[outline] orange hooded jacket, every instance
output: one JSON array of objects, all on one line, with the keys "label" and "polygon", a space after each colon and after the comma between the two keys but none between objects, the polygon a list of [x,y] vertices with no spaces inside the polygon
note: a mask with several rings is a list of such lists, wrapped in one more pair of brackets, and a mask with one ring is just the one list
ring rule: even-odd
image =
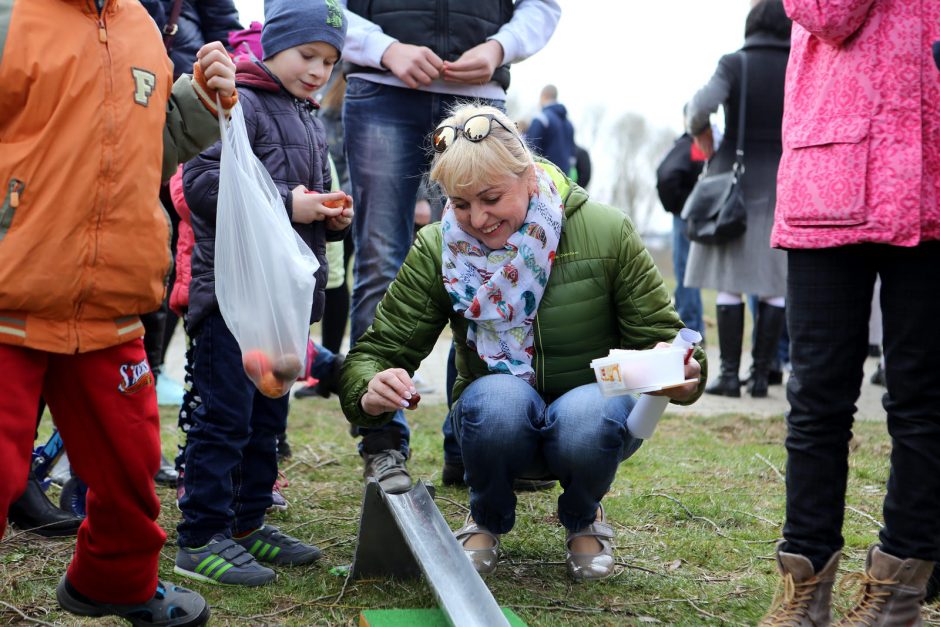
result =
[{"label": "orange hooded jacket", "polygon": [[172,85],[172,69],[155,24],[137,0],[107,0],[100,14],[93,0],[0,0],[0,315],[0,342],[56,353],[87,352],[119,344],[144,335],[138,315],[157,309],[163,299],[170,262],[168,217],[157,199],[161,179],[169,178],[179,162],[189,159],[218,139],[218,121],[199,99],[187,74]]}]

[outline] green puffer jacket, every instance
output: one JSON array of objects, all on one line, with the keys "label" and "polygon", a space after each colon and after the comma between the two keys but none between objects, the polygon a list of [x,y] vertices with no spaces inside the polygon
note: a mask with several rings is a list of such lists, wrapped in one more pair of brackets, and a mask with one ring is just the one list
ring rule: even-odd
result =
[{"label": "green puffer jacket", "polygon": [[[549,402],[575,387],[595,381],[591,360],[606,356],[611,348],[648,349],[660,341],[671,342],[682,325],[658,271],[630,221],[621,210],[590,201],[586,192],[552,167],[540,164],[553,178],[565,203],[565,221],[551,274],[536,316],[533,364],[539,393]],[[396,366],[412,374],[433,348],[445,325],[450,323],[456,346],[457,380],[452,394],[455,401],[472,380],[490,374],[484,361],[466,345],[468,321],[454,310],[442,282],[442,237],[440,222],[423,227],[397,276],[377,308],[373,324],[347,356],[341,375],[341,403],[348,421],[361,426],[378,426],[391,420],[392,413],[373,416],[364,413],[358,404],[374,374]],[[702,366],[702,379],[694,397],[679,404],[690,404],[702,394],[708,369],[703,349],[697,348],[694,356]]]}]

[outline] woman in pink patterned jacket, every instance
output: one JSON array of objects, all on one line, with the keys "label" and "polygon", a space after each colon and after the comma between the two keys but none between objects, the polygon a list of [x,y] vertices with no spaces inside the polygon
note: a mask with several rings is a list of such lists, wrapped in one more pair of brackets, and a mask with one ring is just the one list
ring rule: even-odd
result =
[{"label": "woman in pink patterned jacket", "polygon": [[783,129],[784,150],[779,169],[773,245],[788,250],[787,302],[793,372],[789,382],[787,512],[777,563],[787,591],[762,624],[776,624],[786,616],[795,625],[829,625],[832,585],[844,541],[841,533],[848,468],[848,445],[865,362],[870,299],[876,276],[881,276],[887,392],[883,400],[893,447],[879,543],[869,549],[858,603],[840,625],[921,625],[920,608],[934,561],[940,559],[940,413],[940,335],[932,327],[940,311],[940,75],[930,48],[940,37],[940,3],[935,0],[783,0],[793,24],[791,56],[788,64]]}]

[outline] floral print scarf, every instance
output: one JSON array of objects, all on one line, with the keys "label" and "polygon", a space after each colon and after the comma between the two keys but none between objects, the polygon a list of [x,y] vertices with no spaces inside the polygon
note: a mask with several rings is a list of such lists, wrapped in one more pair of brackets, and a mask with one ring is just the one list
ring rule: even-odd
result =
[{"label": "floral print scarf", "polygon": [[452,206],[449,201],[442,218],[442,263],[444,285],[453,303],[454,310],[469,320],[468,343],[488,365],[490,372],[515,375],[535,386],[535,373],[531,364],[534,351],[533,323],[550,274],[560,236],[564,210],[562,199],[549,175],[537,167],[537,190],[530,200],[525,221],[519,229],[509,237],[505,247],[488,252],[476,238],[463,230],[456,220]]}]

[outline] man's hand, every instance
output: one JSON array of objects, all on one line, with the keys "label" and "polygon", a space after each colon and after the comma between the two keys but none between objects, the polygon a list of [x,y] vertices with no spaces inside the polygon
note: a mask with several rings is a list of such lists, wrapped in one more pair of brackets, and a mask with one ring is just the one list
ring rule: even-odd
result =
[{"label": "man's hand", "polygon": [[197,53],[196,62],[204,76],[207,87],[218,92],[221,98],[231,98],[235,93],[235,65],[220,42],[216,41],[205,44]]},{"label": "man's hand", "polygon": [[443,63],[443,76],[446,81],[476,85],[487,84],[492,78],[494,72],[502,64],[504,51],[498,41],[491,39],[464,52],[456,61]]},{"label": "man's hand", "polygon": [[381,64],[412,89],[422,86],[426,86],[439,77],[444,63],[430,48],[395,42],[386,49],[381,59]]},{"label": "man's hand", "polygon": [[367,415],[375,416],[404,408],[414,408],[419,397],[412,381],[405,370],[400,368],[392,368],[380,372],[371,379],[368,385],[367,391],[360,400],[360,406]]}]

